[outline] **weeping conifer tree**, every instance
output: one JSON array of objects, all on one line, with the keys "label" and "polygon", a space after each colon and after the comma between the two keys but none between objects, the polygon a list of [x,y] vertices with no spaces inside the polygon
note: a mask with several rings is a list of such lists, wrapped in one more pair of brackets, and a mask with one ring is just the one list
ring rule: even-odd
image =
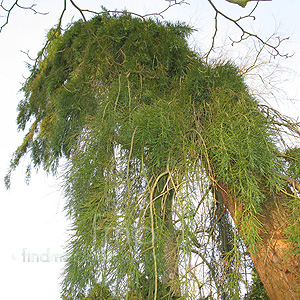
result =
[{"label": "weeping conifer tree", "polygon": [[[27,170],[41,166],[48,172],[56,172],[61,159],[66,158],[67,162],[63,169],[64,189],[67,201],[66,211],[72,222],[72,233],[67,248],[68,259],[65,267],[62,287],[64,299],[239,299],[249,286],[247,273],[251,273],[251,258],[259,257],[267,242],[264,220],[270,217],[264,208],[276,204],[278,197],[285,200],[280,204],[288,214],[285,218],[285,226],[280,228],[291,257],[298,259],[300,224],[300,212],[296,181],[300,176],[299,152],[298,148],[288,149],[282,141],[286,134],[299,133],[299,128],[289,119],[283,117],[271,108],[260,104],[250,93],[237,67],[229,62],[207,65],[188,47],[187,38],[193,30],[184,24],[161,23],[155,20],[134,18],[129,14],[115,15],[104,13],[87,22],[77,21],[63,33],[56,29],[49,30],[47,42],[23,87],[24,98],[19,105],[18,124],[20,131],[30,127],[21,146],[14,153],[6,180],[9,187],[11,173],[25,154],[30,152],[31,160]],[[270,296],[274,292],[267,289]]]}]

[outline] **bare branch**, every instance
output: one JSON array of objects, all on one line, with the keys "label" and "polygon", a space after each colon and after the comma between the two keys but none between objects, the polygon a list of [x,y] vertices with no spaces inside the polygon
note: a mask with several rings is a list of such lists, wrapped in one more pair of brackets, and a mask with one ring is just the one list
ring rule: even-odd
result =
[{"label": "bare branch", "polygon": [[66,0],[64,0],[64,6],[60,17],[58,23],[57,28],[60,29],[61,29],[62,20],[65,12],[66,10]]},{"label": "bare branch", "polygon": [[239,22],[244,19],[251,18],[255,21],[255,17],[253,14],[259,4],[257,3],[250,13],[240,17],[238,19],[234,19],[230,17],[226,14],[219,10],[211,0],[207,0],[215,12],[215,30],[212,39],[212,45],[211,47],[205,56],[206,58],[210,54],[214,47],[218,28],[217,29],[216,23],[217,25],[217,19],[219,15],[221,16],[236,26],[241,32],[240,38],[237,40],[232,40],[231,38],[232,45],[239,43],[249,38],[253,38],[263,45],[261,47],[266,49],[272,57],[280,56],[286,58],[290,57],[289,53],[284,54],[279,51],[279,47],[284,41],[289,39],[288,37],[284,38],[277,37],[277,44],[271,44],[269,39],[263,39],[258,35],[245,29]]},{"label": "bare branch", "polygon": [[281,128],[282,132],[284,132],[289,131],[289,135],[294,137],[298,139],[300,138],[300,123],[298,120],[294,120],[290,117],[285,116],[280,113],[280,112],[273,108],[272,107],[261,104],[259,106],[262,112],[270,121],[270,125],[276,126],[277,128]]},{"label": "bare branch", "polygon": [[73,0],[70,0],[71,4],[78,10],[82,17],[84,21],[85,23],[86,21],[86,19],[82,9],[81,9],[75,4]]},{"label": "bare branch", "polygon": [[5,12],[5,14],[4,16],[0,15],[0,17],[4,17],[5,19],[5,20],[2,25],[1,23],[0,29],[0,33],[7,24],[8,24],[9,20],[11,14],[13,9],[16,7],[18,7],[18,8],[32,11],[35,14],[47,15],[49,13],[46,13],[40,12],[35,9],[36,5],[36,4],[33,3],[31,6],[23,6],[18,3],[18,0],[14,0],[16,1],[8,8],[3,5],[4,0],[2,0],[0,5],[0,9]]},{"label": "bare branch", "polygon": [[[179,0],[181,1],[175,0],[172,4],[169,0],[169,4],[166,8],[159,12],[142,15],[134,12],[115,10],[106,10],[103,6],[101,12],[88,9],[85,9],[81,8],[75,4],[74,0],[70,0],[71,4],[78,10],[82,17],[85,22],[86,18],[85,13],[87,13],[95,15],[100,15],[106,13],[124,14],[128,14],[144,19],[148,17],[155,16],[157,16],[163,18],[163,14],[172,7],[183,4],[190,5],[184,0]],[[62,19],[64,11],[66,10],[66,0],[64,0],[64,4],[65,3],[63,12],[60,18],[60,24]]]},{"label": "bare branch", "polygon": [[37,61],[35,60],[37,59],[30,57],[29,52],[29,50],[26,52],[22,50],[20,51],[25,54],[29,60],[33,61]]},{"label": "bare branch", "polygon": [[[260,49],[266,49],[272,57],[278,56],[285,57],[289,57],[289,54],[284,54],[279,51],[279,47],[288,37],[285,38],[277,37],[277,41],[275,44],[270,42],[270,39],[265,39],[251,31],[246,30],[239,22],[242,20],[249,18],[255,20],[255,16],[253,14],[257,7],[258,3],[255,6],[249,13],[240,17],[236,19],[232,18],[217,8],[213,1],[214,0],[207,0],[208,2],[215,12],[215,16],[214,18],[215,24],[214,33],[212,37],[212,42],[210,48],[204,57],[207,58],[214,48],[218,30],[218,21],[219,15],[225,19],[236,26],[241,33],[240,38],[236,40],[231,39],[232,45],[243,41],[249,38],[253,38],[258,41],[261,45]],[[169,3],[167,7],[161,11],[147,14],[143,15],[137,13],[114,10],[105,10],[103,7],[101,12],[88,9],[83,9],[76,4],[75,4],[74,0],[70,0],[71,5],[79,12],[83,20],[86,21],[87,20],[86,13],[96,15],[100,15],[104,13],[117,13],[115,14],[127,13],[144,19],[145,18],[153,16],[164,18],[163,14],[168,10],[176,5],[189,4],[186,0],[167,0]],[[16,7],[23,9],[30,10],[37,14],[48,14],[40,12],[35,9],[36,5],[35,3],[30,6],[23,6],[19,4],[19,0],[15,0],[12,5],[8,8],[4,6],[4,0],[1,0],[0,9],[6,13],[3,17],[6,19],[0,27],[0,32],[8,23],[11,12]],[[57,27],[61,29],[62,21],[67,8],[67,0],[63,0],[64,2],[64,6],[59,19]]]},{"label": "bare branch", "polygon": [[211,46],[208,52],[206,53],[205,57],[207,58],[213,50],[215,46],[215,41],[218,29],[218,12],[216,12],[214,20],[215,20],[215,26],[214,33],[212,37],[212,41]]},{"label": "bare branch", "polygon": [[173,1],[175,2],[171,4],[171,1],[169,0],[169,6],[165,9],[158,13],[154,13],[145,15],[144,17],[148,17],[154,15],[159,16],[163,18],[163,12],[164,14],[167,10],[176,5],[180,5],[184,4],[189,5],[189,3],[184,0],[181,0],[177,2],[177,0]]}]

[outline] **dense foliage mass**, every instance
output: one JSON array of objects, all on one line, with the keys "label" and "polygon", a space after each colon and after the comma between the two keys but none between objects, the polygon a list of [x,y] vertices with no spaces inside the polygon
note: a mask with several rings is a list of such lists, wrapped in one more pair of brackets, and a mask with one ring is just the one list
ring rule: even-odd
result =
[{"label": "dense foliage mass", "polygon": [[[290,150],[289,160],[284,159],[277,146],[280,134],[273,122],[271,113],[263,111],[256,100],[251,96],[238,69],[229,62],[208,66],[188,47],[187,38],[192,31],[188,26],[134,18],[125,13],[121,16],[102,14],[87,22],[77,21],[64,34],[53,28],[48,35],[48,42],[23,89],[25,96],[19,105],[18,125],[20,130],[30,127],[22,145],[15,152],[6,181],[9,186],[10,172],[17,166],[21,157],[29,151],[34,168],[42,165],[45,170],[55,172],[60,158],[68,158],[64,172],[66,200],[66,209],[73,223],[73,233],[68,246],[68,259],[64,275],[63,287],[65,299],[85,299],[90,289],[89,299],[99,299],[92,294],[107,293],[107,299],[127,298],[128,299],[197,299],[205,297],[228,299],[241,299],[241,292],[246,285],[245,270],[250,270],[248,257],[241,239],[253,250],[260,238],[261,226],[257,217],[267,197],[262,186],[275,193],[286,186],[281,174],[300,176],[298,149]],[[226,183],[242,204],[243,212],[238,215],[240,226],[238,233],[231,218],[214,193],[214,188],[219,182]],[[290,236],[295,245],[299,245],[299,223],[294,221]],[[291,202],[300,202],[297,197],[291,197]],[[300,214],[293,210],[295,218]]]}]

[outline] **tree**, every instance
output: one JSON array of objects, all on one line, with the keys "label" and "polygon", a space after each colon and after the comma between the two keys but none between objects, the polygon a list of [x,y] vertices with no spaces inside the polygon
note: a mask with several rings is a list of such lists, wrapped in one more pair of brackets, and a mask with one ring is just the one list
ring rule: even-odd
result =
[{"label": "tree", "polygon": [[[212,38],[211,47],[204,56],[207,58],[216,47],[216,38],[218,34],[220,17],[226,20],[229,24],[233,24],[240,33],[240,37],[231,39],[232,44],[240,43],[251,38],[257,42],[257,56],[261,55],[262,50],[266,49],[269,54],[274,57],[276,56],[289,57],[289,54],[281,52],[280,47],[283,42],[289,38],[289,37],[274,36],[266,38],[257,34],[251,29],[247,29],[243,22],[247,19],[254,20],[256,19],[255,12],[260,1],[270,1],[268,0],[257,0],[254,8],[249,12],[243,13],[237,18],[232,16],[218,8],[218,6],[214,4],[213,0],[204,0],[203,3],[207,2],[215,14],[214,18],[215,28]],[[0,33],[8,25],[10,17],[14,10],[17,8],[33,12],[35,14],[40,14],[45,15],[48,13],[37,10],[37,4],[33,3],[32,5],[25,6],[19,3],[19,0],[14,0],[12,4],[9,4],[1,2],[0,7],[0,11],[3,22],[0,22]],[[74,0],[62,0],[63,6],[58,22],[57,27],[61,29],[64,28],[62,27],[64,16],[67,10],[67,3],[78,11],[82,19],[85,21],[92,15],[101,15],[102,11],[97,11],[87,8],[82,8],[75,3]],[[168,0],[169,4],[166,8],[161,11],[147,14],[145,15],[140,15],[132,11],[131,14],[142,18],[153,17],[164,18],[164,13],[174,6],[183,5],[190,5],[186,0]],[[230,1],[228,2],[236,3],[243,7],[250,1],[240,1],[241,3],[237,0],[235,1]],[[109,11],[112,13],[121,13],[121,11]]]},{"label": "tree", "polygon": [[[23,131],[29,123],[30,128],[12,160],[11,170],[15,169],[24,153],[30,153],[33,167],[43,166],[45,170],[55,172],[61,158],[66,157],[68,161],[65,172],[65,190],[68,201],[67,210],[73,222],[74,234],[69,244],[69,252],[64,281],[64,293],[72,299],[83,298],[99,284],[110,288],[115,297],[151,299],[168,299],[210,297],[240,299],[249,259],[245,250],[246,245],[271,298],[278,299],[283,292],[287,300],[298,296],[299,234],[299,148],[288,148],[283,142],[286,134],[300,134],[298,125],[270,108],[260,104],[250,94],[237,67],[228,62],[210,66],[188,47],[186,39],[191,30],[188,26],[135,18],[124,12],[121,16],[107,12],[86,22],[77,21],[64,33],[55,28],[48,33],[48,41],[23,88],[26,97],[19,104],[18,126]],[[274,260],[279,256],[288,261],[277,261],[290,284],[275,293],[264,274],[264,257],[272,251],[266,262],[273,280],[277,278]],[[10,172],[5,182],[9,185]],[[292,251],[282,254],[281,249]]]}]

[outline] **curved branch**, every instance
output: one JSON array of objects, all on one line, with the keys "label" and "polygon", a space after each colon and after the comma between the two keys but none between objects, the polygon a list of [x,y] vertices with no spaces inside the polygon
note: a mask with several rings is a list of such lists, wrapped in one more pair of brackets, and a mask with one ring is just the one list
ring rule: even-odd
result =
[{"label": "curved branch", "polygon": [[236,26],[241,32],[240,39],[238,40],[231,40],[232,44],[239,43],[251,37],[255,39],[261,43],[265,47],[269,49],[269,54],[274,57],[278,56],[286,58],[290,57],[292,55],[281,53],[278,48],[284,41],[289,39],[289,37],[283,38],[277,37],[277,44],[270,44],[269,39],[265,40],[258,35],[252,32],[246,30],[243,26],[239,24],[239,20],[240,21],[247,18],[251,18],[255,21],[255,16],[252,15],[258,6],[258,2],[249,14],[242,16],[237,19],[233,19],[226,14],[219,10],[211,0],[207,0],[215,12],[215,30],[212,39],[212,45],[205,57],[208,57],[212,50],[213,50],[218,28],[217,29],[216,23],[217,25],[217,19],[219,15],[221,16]]},{"label": "curved branch", "polygon": [[283,179],[289,184],[296,190],[299,192],[300,192],[300,185],[297,181],[290,177],[286,175],[281,175],[282,179]]},{"label": "curved branch", "polygon": [[293,118],[286,116],[282,114],[277,110],[269,106],[263,104],[259,104],[259,107],[261,111],[267,118],[270,122],[270,126],[271,126],[279,131],[284,132],[288,132],[289,136],[292,136],[299,140],[300,136],[300,123],[298,120],[294,120]]},{"label": "curved branch", "polygon": [[[208,2],[215,12],[215,26],[214,33],[212,37],[212,42],[209,51],[203,56],[207,58],[214,48],[218,29],[218,17],[220,16],[236,26],[240,30],[241,34],[238,40],[231,40],[232,44],[239,43],[249,38],[254,38],[262,44],[261,48],[265,48],[269,53],[272,57],[278,56],[285,57],[289,57],[290,55],[281,53],[278,48],[289,37],[283,38],[277,37],[277,43],[273,44],[268,41],[271,39],[264,39],[258,35],[252,32],[245,29],[239,22],[244,19],[249,18],[255,20],[255,16],[253,14],[257,7],[258,3],[254,7],[249,14],[243,15],[236,19],[231,18],[231,17],[219,10],[213,2],[213,0],[207,0]],[[114,10],[106,10],[102,7],[103,10],[101,12],[88,9],[84,9],[80,8],[77,4],[75,4],[74,0],[70,0],[70,2],[75,9],[79,12],[83,20],[86,21],[85,13],[88,13],[96,15],[100,15],[104,13],[128,13],[141,18],[145,18],[153,16],[164,18],[163,14],[172,7],[176,5],[186,4],[189,5],[189,3],[184,0],[166,0],[170,2],[166,8],[159,12],[151,13],[143,15],[137,13]],[[5,19],[4,23],[0,27],[0,32],[8,23],[11,12],[16,7],[33,11],[36,14],[49,14],[40,12],[35,9],[36,4],[32,4],[31,6],[23,6],[19,4],[19,0],[15,0],[13,4],[8,8],[3,5],[4,0],[1,0],[0,8],[5,12]],[[66,10],[66,0],[62,0],[64,1],[64,6],[60,17],[58,23],[57,27],[60,28],[61,26],[63,17]]]},{"label": "curved branch", "polygon": [[[215,270],[214,266],[212,266],[201,252],[200,250],[191,249],[191,252],[199,256],[208,268],[211,273],[213,280],[215,284],[216,292],[217,290],[218,295],[221,295],[221,291],[220,290],[218,281],[216,277]],[[190,269],[189,271],[191,271]]]},{"label": "curved branch", "polygon": [[109,10],[105,9],[102,5],[102,11],[96,11],[88,9],[85,9],[81,8],[75,4],[73,0],[70,0],[71,4],[79,11],[84,21],[86,21],[86,17],[85,17],[84,13],[89,13],[95,15],[100,15],[105,13],[128,14],[144,19],[148,17],[155,16],[163,18],[163,14],[172,7],[177,5],[181,5],[183,4],[190,5],[185,0],[181,0],[179,1],[175,0],[173,4],[169,0],[169,4],[166,8],[159,12],[146,14],[144,15],[133,12],[126,11],[122,10],[123,11],[117,10]]},{"label": "curved branch", "polygon": [[64,6],[58,22],[57,28],[60,29],[61,29],[62,20],[65,12],[66,10],[66,0],[64,0]]},{"label": "curved branch", "polygon": [[70,0],[71,4],[78,10],[82,17],[85,23],[87,21],[84,14],[82,9],[81,9],[75,4],[73,0]]},{"label": "curved branch", "polygon": [[[84,13],[89,13],[95,15],[100,15],[108,13],[123,14],[128,14],[144,19],[151,16],[155,16],[163,18],[163,15],[167,10],[176,5],[189,4],[184,0],[176,0],[171,5],[171,0],[167,8],[159,12],[142,15],[137,13],[125,11],[113,10],[106,10],[102,5],[102,11],[95,11],[88,9],[84,9],[75,4],[74,0],[70,0],[70,2],[73,6],[80,14],[84,22],[88,21]],[[63,30],[62,26],[63,20],[64,15],[67,9],[67,0],[63,0],[64,4],[63,9],[56,25],[53,32],[47,40],[44,46],[35,59],[29,58],[34,61],[33,69],[35,69],[39,60],[42,58],[48,45],[55,36],[57,31]],[[8,12],[7,21],[10,13],[14,6],[17,6],[24,9],[32,9],[35,13],[39,13],[32,8],[37,5],[35,3],[30,7],[23,7],[18,4],[18,0],[16,0],[9,10],[5,10]],[[2,0],[0,7],[3,7],[2,3],[5,0]],[[41,14],[48,14],[46,13],[40,13]],[[5,26],[9,22],[6,22]],[[0,27],[0,33],[2,28]],[[27,56],[29,56],[27,51]]]},{"label": "curved branch", "polygon": [[36,4],[33,3],[31,6],[23,6],[18,3],[18,0],[15,0],[13,4],[8,8],[5,7],[3,3],[5,1],[3,0],[2,0],[0,5],[0,9],[1,9],[5,12],[6,16],[0,16],[5,18],[5,20],[3,24],[1,24],[0,29],[0,33],[7,24],[8,24],[9,20],[11,14],[13,9],[16,7],[18,7],[18,8],[32,11],[35,14],[47,15],[48,13],[48,12],[46,13],[40,12],[35,9]]}]

